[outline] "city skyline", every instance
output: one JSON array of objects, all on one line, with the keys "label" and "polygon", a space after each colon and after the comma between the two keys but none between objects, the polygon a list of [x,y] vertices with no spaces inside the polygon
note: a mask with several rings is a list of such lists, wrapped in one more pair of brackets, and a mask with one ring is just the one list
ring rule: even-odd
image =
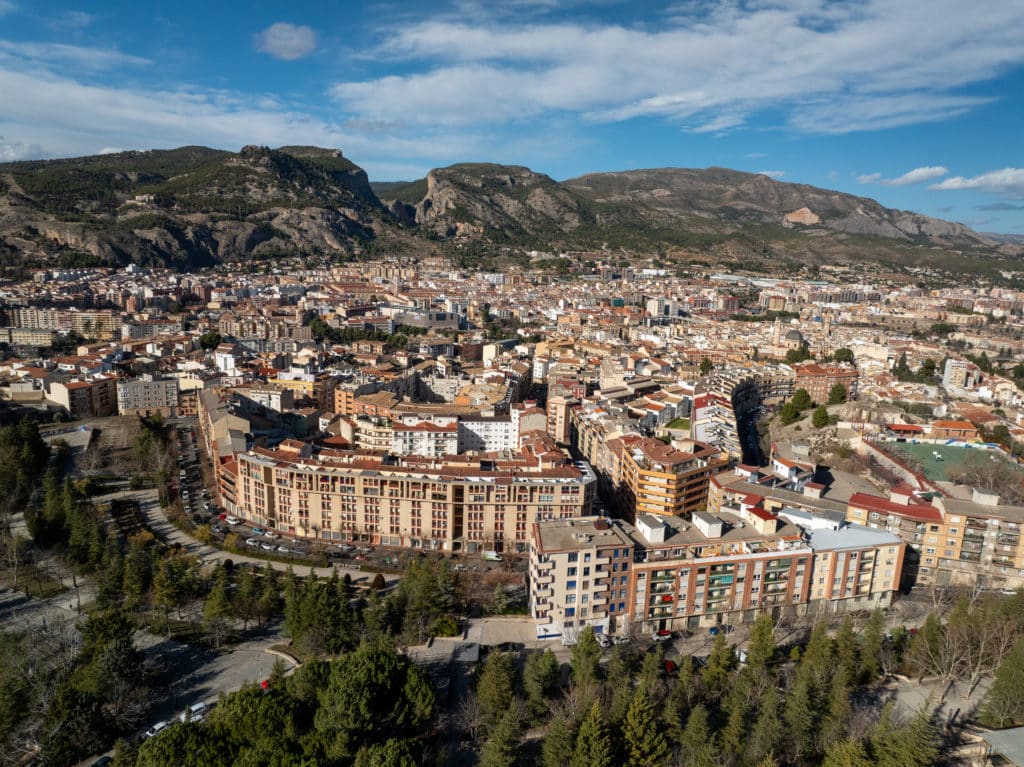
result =
[{"label": "city skyline", "polygon": [[427,11],[390,3],[300,3],[289,7],[237,9],[187,2],[145,9],[114,1],[87,13],[62,2],[37,5],[0,0],[0,161],[201,144],[235,150],[245,144],[314,144],[339,148],[377,180],[410,180],[452,162],[487,161],[526,165],[560,180],[585,173],[635,168],[724,166],[879,199],[883,204],[962,222],[979,231],[1024,232],[1024,163],[1019,153],[1024,51],[1016,43],[1024,26],[1024,7],[998,3],[836,3],[807,0],[627,4],[518,0],[496,9],[470,2],[440,4]]}]

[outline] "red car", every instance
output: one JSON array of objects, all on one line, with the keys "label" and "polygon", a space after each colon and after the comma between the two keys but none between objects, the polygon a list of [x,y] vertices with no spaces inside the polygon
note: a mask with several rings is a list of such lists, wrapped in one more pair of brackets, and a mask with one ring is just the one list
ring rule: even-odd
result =
[{"label": "red car", "polygon": [[656,642],[665,642],[670,641],[673,637],[673,632],[667,629],[662,629],[655,632],[652,639]]},{"label": "red car", "polygon": [[678,672],[678,666],[673,660],[667,659],[664,662],[664,667],[665,673],[670,675]]}]

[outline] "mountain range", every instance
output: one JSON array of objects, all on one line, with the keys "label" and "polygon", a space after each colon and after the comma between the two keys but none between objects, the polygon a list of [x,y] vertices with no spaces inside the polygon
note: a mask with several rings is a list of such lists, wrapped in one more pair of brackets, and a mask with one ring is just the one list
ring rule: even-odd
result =
[{"label": "mountain range", "polygon": [[871,199],[722,168],[692,169],[667,168],[591,174],[560,182],[522,166],[463,163],[430,171],[423,180],[371,184],[366,173],[338,150],[296,146],[272,148],[249,146],[236,153],[199,147],[106,154],[81,158],[0,164],[0,265],[9,270],[34,265],[161,264],[185,270],[217,263],[295,255],[311,257],[344,253],[490,253],[494,259],[529,250],[676,254],[741,265],[878,262],[892,268],[931,266],[953,271],[1001,264],[1024,253],[1020,243],[980,234],[960,224],[888,208]]}]

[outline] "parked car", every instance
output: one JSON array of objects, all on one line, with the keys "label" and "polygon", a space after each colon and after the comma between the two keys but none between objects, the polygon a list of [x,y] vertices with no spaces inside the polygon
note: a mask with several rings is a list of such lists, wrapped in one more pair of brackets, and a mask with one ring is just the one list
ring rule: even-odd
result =
[{"label": "parked car", "polygon": [[595,638],[597,642],[601,648],[608,648],[611,644],[611,640],[606,634],[602,633],[595,634]]},{"label": "parked car", "polygon": [[276,548],[274,544],[264,541],[259,544],[261,549],[265,551],[274,551]]},{"label": "parked car", "polygon": [[255,535],[260,536],[265,534],[266,532],[267,531],[260,527],[253,527],[252,530],[253,535]]},{"label": "parked car", "polygon": [[241,520],[233,515],[227,515],[224,519],[229,525],[234,526],[241,524]]},{"label": "parked car", "polygon": [[160,721],[152,726],[144,733],[143,738],[149,738],[155,736],[170,724],[166,721]]},{"label": "parked car", "polygon": [[198,722],[203,721],[208,707],[205,702],[198,702],[190,706],[179,715],[179,721],[183,723],[187,721]]},{"label": "parked car", "polygon": [[662,629],[655,632],[653,636],[653,641],[658,642],[666,642],[670,641],[674,637],[671,631],[667,629]]},{"label": "parked car", "polygon": [[260,541],[255,538],[249,538],[245,540],[245,545],[256,548],[260,547]]},{"label": "parked car", "polygon": [[678,666],[675,661],[669,659],[665,659],[663,663],[664,669],[666,674],[670,675],[674,674],[678,672]]},{"label": "parked car", "polygon": [[629,637],[624,635],[618,635],[612,638],[612,642],[616,645],[623,645],[627,644],[631,641]]},{"label": "parked car", "polygon": [[288,547],[284,545],[280,545],[276,548],[277,552],[286,554],[290,553],[290,551]]},{"label": "parked car", "polygon": [[270,539],[276,539],[280,537],[277,533],[272,530],[268,530],[263,532],[264,536]]}]

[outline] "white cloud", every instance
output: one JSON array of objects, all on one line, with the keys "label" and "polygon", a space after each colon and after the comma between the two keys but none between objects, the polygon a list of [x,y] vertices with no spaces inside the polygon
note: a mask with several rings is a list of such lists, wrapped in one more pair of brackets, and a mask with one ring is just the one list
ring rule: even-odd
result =
[{"label": "white cloud", "polygon": [[995,170],[974,177],[968,178],[958,176],[947,179],[939,183],[931,185],[928,189],[937,190],[976,190],[999,195],[1012,199],[1024,199],[1024,168],[1007,167],[999,170]]},{"label": "white cloud", "polygon": [[0,64],[6,63],[15,66],[31,65],[51,69],[58,67],[65,67],[80,73],[84,70],[94,72],[124,67],[138,67],[150,64],[150,60],[111,49],[94,48],[58,43],[16,42],[0,40]]},{"label": "white cloud", "polygon": [[31,144],[13,141],[7,141],[4,136],[0,136],[0,161],[6,162],[30,159],[39,159],[42,155],[42,147],[37,144]]},{"label": "white cloud", "polygon": [[889,186],[904,186],[931,181],[944,176],[948,173],[948,169],[941,166],[924,166],[909,171],[898,177],[888,179],[882,178],[881,173],[875,173],[858,176],[857,181],[862,184],[881,184]]},{"label": "white cloud", "polygon": [[785,176],[785,171],[779,170],[764,170],[756,172],[757,174],[766,176],[773,179],[779,179]]},{"label": "white cloud", "polygon": [[256,49],[278,59],[289,61],[298,60],[312,53],[316,47],[316,34],[312,28],[304,25],[296,25],[284,22],[277,22],[256,35],[254,41]]},{"label": "white cloud", "polygon": [[594,121],[624,120],[639,117],[665,117],[696,132],[719,132],[743,125],[759,110],[780,110],[785,124],[798,131],[823,134],[878,129],[949,119],[990,101],[954,92],[957,88],[988,80],[1024,62],[1018,34],[1024,22],[1024,4],[982,0],[967,6],[959,0],[870,0],[852,5],[826,0],[784,0],[744,3],[713,0],[687,4],[653,26],[634,26],[562,21],[504,22],[488,16],[391,23],[379,48],[367,54],[376,61],[399,61],[409,73],[337,84],[330,92],[354,117],[382,120],[414,120],[422,124],[491,123],[564,111],[577,112]]},{"label": "white cloud", "polygon": [[0,16],[12,13],[17,10],[17,6],[10,0],[0,0]]}]

